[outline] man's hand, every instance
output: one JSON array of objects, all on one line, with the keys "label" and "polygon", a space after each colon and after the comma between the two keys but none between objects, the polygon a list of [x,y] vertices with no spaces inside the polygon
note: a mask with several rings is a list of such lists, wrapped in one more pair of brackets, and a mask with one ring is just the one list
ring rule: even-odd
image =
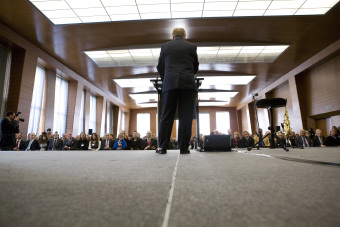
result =
[{"label": "man's hand", "polygon": [[15,116],[14,119],[15,121],[19,121],[19,117],[17,116]]}]

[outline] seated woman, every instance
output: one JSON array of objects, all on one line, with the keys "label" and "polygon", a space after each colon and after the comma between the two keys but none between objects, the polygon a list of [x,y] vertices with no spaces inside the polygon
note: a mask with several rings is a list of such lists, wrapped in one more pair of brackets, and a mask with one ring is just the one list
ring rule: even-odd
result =
[{"label": "seated woman", "polygon": [[90,149],[93,151],[98,151],[100,149],[101,145],[101,140],[100,142],[99,138],[96,133],[93,133],[91,137],[91,142],[89,144]]},{"label": "seated woman", "polygon": [[232,148],[236,148],[240,147],[240,135],[238,131],[236,131],[234,132],[234,136],[231,140],[232,146]]},{"label": "seated woman", "polygon": [[124,139],[124,134],[120,133],[117,140],[115,142],[113,148],[113,150],[123,150],[127,149],[127,144],[125,140]]},{"label": "seated woman", "polygon": [[46,132],[45,134],[44,132],[39,139],[40,152],[41,151],[46,151],[48,147],[48,141],[49,143],[47,136]]},{"label": "seated woman", "polygon": [[86,140],[86,135],[83,131],[80,135],[80,139],[76,142],[76,148],[74,149],[79,150],[88,150],[89,146],[89,142],[90,141]]}]

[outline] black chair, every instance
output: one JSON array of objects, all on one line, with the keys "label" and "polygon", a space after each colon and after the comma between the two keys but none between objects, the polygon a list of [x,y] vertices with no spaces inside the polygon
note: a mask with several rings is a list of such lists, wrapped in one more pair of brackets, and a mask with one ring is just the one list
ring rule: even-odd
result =
[{"label": "black chair", "polygon": [[270,126],[268,129],[270,130],[270,134],[269,134],[262,138],[255,144],[251,147],[248,147],[247,150],[249,151],[253,148],[257,146],[257,149],[259,149],[259,145],[263,140],[265,138],[270,135],[270,148],[275,148],[274,138],[276,138],[278,142],[278,143],[285,151],[289,151],[286,147],[282,142],[280,138],[276,135],[274,127],[273,116],[273,109],[276,108],[285,107],[287,103],[287,100],[282,98],[269,98],[265,99],[261,99],[256,102],[256,108],[267,108],[269,111],[270,122]]}]

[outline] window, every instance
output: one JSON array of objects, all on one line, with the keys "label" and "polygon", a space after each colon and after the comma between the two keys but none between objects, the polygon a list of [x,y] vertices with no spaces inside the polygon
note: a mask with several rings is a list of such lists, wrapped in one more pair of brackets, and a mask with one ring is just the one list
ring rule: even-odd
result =
[{"label": "window", "polygon": [[54,117],[53,127],[53,131],[56,131],[61,135],[66,132],[67,109],[68,95],[68,82],[57,76],[56,78],[55,93]]},{"label": "window", "polygon": [[142,139],[145,135],[146,136],[147,131],[150,131],[150,113],[137,113],[137,132],[139,132]]},{"label": "window", "polygon": [[81,105],[79,118],[78,131],[78,135],[80,135],[82,131],[83,133],[84,129],[84,112],[85,96],[85,92],[83,89],[82,96]]},{"label": "window", "polygon": [[206,135],[210,135],[210,118],[209,113],[199,113],[199,120],[200,134]]},{"label": "window", "polygon": [[228,130],[229,128],[230,130],[230,119],[229,112],[227,111],[218,111],[220,112],[216,112],[216,124],[217,130],[221,133],[227,134]]},{"label": "window", "polygon": [[5,113],[4,114],[5,109],[5,105],[7,98],[8,86],[10,74],[11,59],[12,54],[10,50],[0,44],[0,104],[0,115],[1,119],[4,117]]},{"label": "window", "polygon": [[125,130],[125,112],[122,112],[122,130],[126,131]]},{"label": "window", "polygon": [[92,95],[90,97],[90,116],[89,129],[92,129],[93,134],[95,131],[96,133],[96,97]]},{"label": "window", "polygon": [[38,66],[37,65],[35,77],[34,84],[32,99],[30,113],[29,124],[28,129],[28,133],[33,133],[37,134],[40,120],[40,115],[41,113],[43,96],[45,79],[45,69],[42,68]]}]

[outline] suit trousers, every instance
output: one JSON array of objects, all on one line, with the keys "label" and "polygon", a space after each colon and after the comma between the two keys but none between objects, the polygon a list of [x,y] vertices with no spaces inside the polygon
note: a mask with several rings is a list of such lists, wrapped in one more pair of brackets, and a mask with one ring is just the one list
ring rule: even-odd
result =
[{"label": "suit trousers", "polygon": [[175,115],[177,106],[178,106],[179,129],[178,130],[178,142],[180,150],[186,150],[189,146],[191,136],[193,115],[194,114],[197,91],[192,89],[177,89],[173,90],[169,90],[162,93],[162,97],[163,107],[158,136],[158,147],[160,148],[167,149],[169,144]]}]

